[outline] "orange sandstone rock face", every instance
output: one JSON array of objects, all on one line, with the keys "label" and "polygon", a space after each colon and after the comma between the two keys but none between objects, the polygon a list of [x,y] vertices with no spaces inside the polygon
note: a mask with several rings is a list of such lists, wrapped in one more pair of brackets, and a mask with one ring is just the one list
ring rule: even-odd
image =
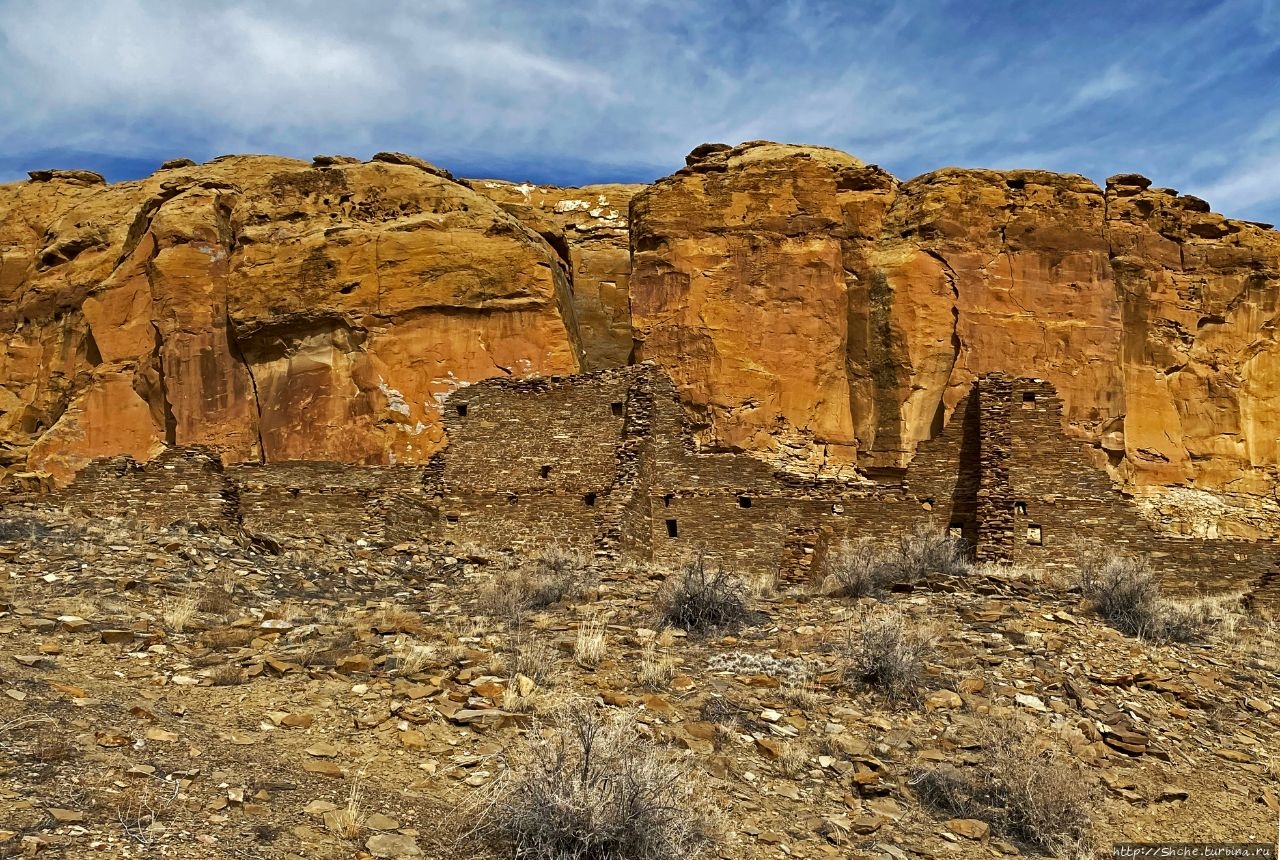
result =
[{"label": "orange sandstone rock face", "polygon": [[1180,530],[1189,487],[1229,500],[1223,530],[1248,537],[1275,531],[1277,465],[1280,460],[1280,358],[1276,338],[1280,301],[1280,233],[1210,213],[1203,201],[1155,188],[1140,177],[1114,177],[1105,191],[1084,177],[1036,171],[940,170],[905,183],[830,149],[751,143],[732,148],[708,145],[692,152],[687,166],[634,198],[631,297],[638,358],[656,360],[673,375],[703,445],[751,450],[791,472],[815,475],[905,466],[919,441],[932,437],[976,376],[993,370],[1051,380],[1064,400],[1065,430],[1094,451],[1096,464],[1146,498],[1148,507]]},{"label": "orange sandstone rock face", "polygon": [[477,192],[496,201],[503,209],[549,241],[562,259],[572,286],[574,315],[583,349],[586,370],[596,370],[629,364],[632,347],[632,334],[629,301],[630,255],[628,229],[628,211],[631,198],[646,186],[631,184],[607,184],[568,188],[522,184],[496,180],[467,180],[467,184]]},{"label": "orange sandstone rock face", "polygon": [[0,188],[0,324],[7,333],[0,356],[0,428],[8,459],[66,480],[92,457],[124,453],[143,459],[167,445],[210,445],[230,461],[317,459],[370,463],[421,462],[445,444],[438,417],[443,397],[466,383],[496,375],[524,376],[578,371],[583,365],[567,282],[549,245],[493,203],[423,162],[389,155],[364,164],[347,159],[317,159],[318,167],[287,159],[254,156],[163,170],[145,180],[108,186],[58,174]]},{"label": "orange sandstone rock face", "polygon": [[652,359],[670,373],[702,447],[748,451],[795,475],[849,477],[908,466],[917,444],[938,432],[974,378],[991,371],[1046,378],[1063,398],[1065,427],[1155,521],[1176,532],[1249,536],[1278,534],[1280,447],[1280,233],[1211,213],[1207,204],[1131,176],[1112,177],[1104,190],[1084,177],[1036,171],[939,170],[906,182],[833,149],[756,142],[698,147],[682,169],[650,186],[606,185],[561,189],[488,180],[458,180],[418,158],[387,152],[366,163],[334,155],[306,163],[274,157],[227,157],[199,166],[176,160],[143,181],[108,185],[86,171],[45,171],[0,192],[0,465],[47,472],[63,482],[92,457],[127,453],[142,460],[169,445],[209,445],[229,461],[323,459],[357,463],[422,462],[446,443],[439,418],[444,395],[479,378],[576,372]]}]

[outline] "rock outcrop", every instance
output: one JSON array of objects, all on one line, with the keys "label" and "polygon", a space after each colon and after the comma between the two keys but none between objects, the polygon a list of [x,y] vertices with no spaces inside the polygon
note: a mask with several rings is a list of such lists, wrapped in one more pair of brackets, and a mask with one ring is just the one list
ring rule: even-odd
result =
[{"label": "rock outcrop", "polygon": [[498,202],[501,207],[547,240],[562,258],[572,286],[574,312],[587,370],[596,370],[628,364],[633,344],[629,300],[630,254],[628,228],[629,201],[646,186],[631,184],[607,184],[568,188],[515,183],[498,180],[468,180],[474,190]]},{"label": "rock outcrop", "polygon": [[208,445],[230,461],[317,459],[367,463],[422,462],[444,443],[439,422],[439,399],[462,384],[495,375],[523,376],[578,371],[583,363],[568,284],[550,245],[494,203],[425,163],[388,153],[369,163],[326,157],[312,165],[275,157],[227,157],[198,167],[176,161],[146,180],[105,186],[65,171],[45,171],[30,183],[0,186],[0,323],[7,335],[0,357],[0,427],[8,459],[65,480],[93,457],[126,453],[143,460],[166,445]]},{"label": "rock outcrop", "polygon": [[975,378],[994,371],[1049,380],[1063,399],[1065,429],[1156,518],[1176,531],[1204,530],[1207,518],[1242,536],[1275,533],[1280,452],[1280,235],[1267,226],[1223,218],[1199,200],[1124,174],[1101,187],[1084,177],[1045,172],[944,169],[905,182],[834,149],[754,142],[697,147],[682,169],[650,186],[608,185],[563,189],[490,180],[460,180],[415,156],[382,152],[368,163],[330,154],[308,163],[263,156],[225,157],[201,166],[179,158],[139,182],[107,184],[89,171],[35,170],[30,182],[0,186],[0,463],[66,480],[93,457],[125,453],[142,460],[169,445],[208,445],[229,462],[322,459],[356,463],[424,462],[444,445],[439,400],[455,388],[486,377],[571,373],[651,360],[670,374],[704,449],[748,451],[793,475],[849,478],[897,472],[946,421]]},{"label": "rock outcrop", "polygon": [[694,150],[686,167],[638,195],[633,203],[631,296],[638,358],[658,361],[671,373],[707,447],[753,450],[790,472],[825,475],[903,467],[919,442],[934,435],[975,378],[990,371],[1043,378],[1053,383],[1064,400],[1065,430],[1093,449],[1095,463],[1163,509],[1160,517],[1181,523],[1184,494],[1164,498],[1160,489],[1170,485],[1212,492],[1253,524],[1226,530],[1256,536],[1258,511],[1274,511],[1280,429],[1280,356],[1276,339],[1280,308],[1280,235],[1267,226],[1225,219],[1196,198],[1157,188],[1139,176],[1113,176],[1105,190],[1084,177],[1036,171],[939,170],[902,184],[878,168],[831,150],[753,143]]}]

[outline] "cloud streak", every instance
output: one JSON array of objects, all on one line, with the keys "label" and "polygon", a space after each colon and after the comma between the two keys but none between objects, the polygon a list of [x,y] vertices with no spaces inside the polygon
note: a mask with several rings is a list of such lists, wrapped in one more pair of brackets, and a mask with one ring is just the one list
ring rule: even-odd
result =
[{"label": "cloud streak", "polygon": [[1280,221],[1280,185],[1269,166],[1278,152],[1268,98],[1280,77],[1280,13],[1275,0],[1080,2],[1066,5],[948,0],[783,0],[697,3],[657,0],[508,3],[495,0],[387,0],[362,4],[317,0],[193,2],[189,0],[104,0],[98,3],[0,1],[0,113],[0,181],[65,158],[105,167],[116,179],[138,174],[141,165],[182,154],[201,159],[230,151],[268,151],[294,155],[405,149],[461,172],[559,182],[651,179],[677,168],[688,149],[704,141],[767,138],[838,146],[906,177],[945,165],[1045,167],[1093,176],[1133,170],[1206,197],[1219,209],[1244,217]]}]

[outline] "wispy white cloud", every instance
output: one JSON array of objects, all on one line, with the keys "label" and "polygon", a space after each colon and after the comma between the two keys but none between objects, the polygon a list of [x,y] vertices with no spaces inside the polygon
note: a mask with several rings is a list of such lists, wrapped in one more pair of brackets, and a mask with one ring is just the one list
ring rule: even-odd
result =
[{"label": "wispy white cloud", "polygon": [[1247,217],[1280,216],[1280,200],[1263,180],[1271,145],[1259,82],[1280,77],[1276,32],[1279,0],[1077,0],[1071,7],[930,0],[744,0],[698,3],[681,0],[531,0],[519,4],[494,0],[374,0],[358,4],[335,0],[167,0],[45,0],[40,4],[0,1],[0,178],[51,151],[97,153],[112,158],[206,157],[232,151],[275,151],[294,155],[399,148],[469,171],[527,173],[554,180],[654,177],[678,167],[686,150],[706,140],[781,139],[838,146],[906,176],[947,164],[1040,166],[1103,177],[1109,172],[1142,170],[1166,185],[1214,190]]}]

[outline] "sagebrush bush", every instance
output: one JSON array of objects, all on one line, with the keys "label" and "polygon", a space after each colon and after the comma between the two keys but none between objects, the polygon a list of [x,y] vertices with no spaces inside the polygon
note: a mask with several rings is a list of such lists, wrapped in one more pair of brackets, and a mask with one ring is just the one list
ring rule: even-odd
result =
[{"label": "sagebrush bush", "polygon": [[981,739],[986,756],[982,764],[963,768],[945,765],[917,772],[911,782],[922,802],[947,815],[984,820],[998,833],[1058,856],[1086,856],[1092,841],[1093,824],[1089,813],[1095,798],[1080,767],[1037,746],[1033,734],[1010,723],[988,724]]},{"label": "sagebrush bush", "polygon": [[888,579],[888,570],[884,560],[884,553],[876,548],[869,539],[844,541],[827,555],[822,568],[824,575],[824,591],[838,596],[849,597],[877,596],[883,592]]},{"label": "sagebrush bush", "polygon": [[823,564],[824,586],[829,592],[845,597],[879,596],[898,583],[915,583],[932,574],[954,575],[970,570],[965,543],[926,525],[920,525],[911,534],[902,536],[891,546],[879,547],[870,539],[846,540],[828,554]]},{"label": "sagebrush bush", "polygon": [[738,578],[720,568],[711,571],[704,555],[698,552],[676,576],[674,587],[670,588],[661,600],[661,615],[665,623],[692,632],[703,632],[740,623],[748,616],[747,586]]},{"label": "sagebrush bush", "polygon": [[1120,555],[1105,555],[1091,551],[1082,553],[1078,561],[1080,591],[1109,624],[1127,634],[1155,640],[1185,642],[1201,637],[1212,626],[1222,620],[1223,608],[1210,601],[1180,601],[1166,598],[1163,594],[1156,574],[1144,560]]},{"label": "sagebrush bush", "polygon": [[860,631],[851,637],[846,675],[850,679],[875,689],[894,702],[910,702],[918,700],[924,679],[924,662],[933,652],[934,640],[929,631],[912,623],[905,615],[895,611],[881,613],[865,620]]},{"label": "sagebrush bush", "polygon": [[492,808],[483,814],[478,831],[490,843],[523,860],[679,860],[696,856],[710,841],[708,820],[695,800],[694,785],[684,768],[639,734],[633,720],[622,718],[607,720],[588,712],[567,710],[561,714],[559,728],[533,742],[499,784]]},{"label": "sagebrush bush", "polygon": [[598,575],[593,559],[584,552],[565,548],[552,544],[522,564],[500,568],[482,590],[479,599],[481,609],[488,615],[505,619],[512,624],[519,623],[525,611],[543,608],[565,600],[581,598],[595,583]]}]

